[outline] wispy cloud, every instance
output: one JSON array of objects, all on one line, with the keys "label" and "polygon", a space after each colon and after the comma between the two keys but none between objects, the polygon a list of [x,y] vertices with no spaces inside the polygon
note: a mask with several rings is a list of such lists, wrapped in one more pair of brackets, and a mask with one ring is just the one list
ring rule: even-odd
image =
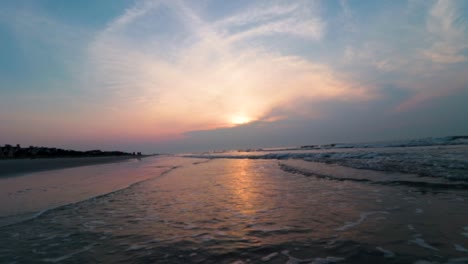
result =
[{"label": "wispy cloud", "polygon": [[[401,129],[391,130],[404,115],[408,125],[413,125],[411,117],[425,117],[435,126],[449,122],[433,120],[433,116],[445,117],[460,116],[459,121],[467,112],[463,100],[467,98],[468,36],[468,2],[463,0],[420,0],[373,2],[304,0],[266,0],[223,2],[215,0],[131,0],[126,10],[120,4],[108,9],[105,3],[97,4],[99,12],[88,12],[76,9],[74,5],[49,3],[38,1],[0,3],[1,49],[0,118],[7,126],[0,131],[2,139],[13,142],[20,138],[29,138],[29,143],[46,142],[93,142],[92,146],[106,142],[152,142],[195,135],[185,131],[208,130],[207,142],[217,133],[214,128],[224,127],[220,142],[230,136],[231,131],[238,131],[240,141],[245,133],[256,140],[265,138],[268,129],[277,129],[278,139],[292,138],[288,131],[295,128],[305,140],[321,124],[330,124],[321,136],[329,134],[328,128],[350,136],[348,129],[364,123],[362,131],[374,126],[375,119],[385,125],[390,136]],[[452,127],[461,127],[455,120]],[[252,123],[238,126],[248,120]]]},{"label": "wispy cloud", "polygon": [[455,63],[468,61],[468,57],[466,54],[468,47],[468,30],[466,22],[468,21],[468,16],[465,9],[458,7],[463,1],[451,1],[437,0],[430,11],[430,14],[427,21],[427,29],[432,34],[433,42],[432,46],[428,49],[424,51],[424,54],[433,61],[439,63]]},{"label": "wispy cloud", "polygon": [[356,25],[355,16],[353,13],[352,9],[351,9],[347,0],[340,0],[340,4],[342,11],[342,15],[344,22],[344,27],[350,32],[356,32],[358,29]]},{"label": "wispy cloud", "polygon": [[[211,24],[206,21],[181,1],[171,2],[162,1],[157,4],[141,4],[126,11],[124,15],[113,22],[101,33],[89,47],[90,57],[95,75],[96,86],[109,91],[115,106],[120,101],[131,108],[139,109],[141,114],[126,122],[133,124],[139,123],[138,129],[142,131],[142,124],[149,133],[163,134],[180,133],[184,131],[232,125],[230,121],[241,116],[253,120],[260,119],[274,108],[291,104],[297,99],[314,101],[325,99],[346,100],[366,100],[374,96],[367,89],[342,78],[328,66],[310,61],[292,54],[282,54],[268,46],[248,45],[251,38],[260,38],[266,35],[284,34],[307,40],[317,41],[323,33],[324,28],[321,18],[314,12],[305,12],[295,4],[276,6],[263,10],[259,6],[254,6],[244,12]],[[156,40],[159,31],[151,35],[132,35],[128,32],[138,31],[136,27],[150,24],[160,8],[164,8],[166,15],[171,14],[170,21],[177,21],[188,35]],[[233,31],[231,27],[243,24],[244,28]],[[177,43],[171,43],[175,39],[179,39]],[[113,111],[120,112],[120,108]]]},{"label": "wispy cloud", "polygon": [[[243,13],[231,16],[215,23],[214,28],[221,32],[224,32],[230,35],[230,39],[236,41],[251,37],[260,37],[265,35],[284,34],[296,36],[304,38],[321,39],[325,29],[325,24],[320,18],[317,11],[317,5],[314,1],[291,3],[287,5],[283,4],[276,4],[265,6],[255,6]],[[238,29],[243,27],[243,31]]]},{"label": "wispy cloud", "polygon": [[[429,1],[413,0],[404,5],[390,6],[391,10],[383,10],[374,15],[374,24],[368,25],[359,24],[363,29],[351,38],[355,40],[357,36],[362,37],[362,41],[350,41],[346,43],[346,47],[343,52],[343,63],[349,68],[345,70],[355,73],[363,82],[368,81],[381,89],[389,85],[399,87],[407,91],[407,96],[400,98],[393,111],[410,111],[440,98],[450,96],[466,88],[467,76],[462,72],[466,71],[466,67],[468,46],[468,34],[466,8],[468,7],[464,1]],[[347,21],[353,21],[352,17],[348,15],[350,11],[343,0],[342,11],[348,19]],[[396,14],[405,25],[393,20]]]},{"label": "wispy cloud", "polygon": [[216,27],[221,28],[235,26],[240,26],[248,24],[257,23],[274,20],[281,18],[286,17],[298,11],[300,7],[299,4],[294,3],[287,5],[277,5],[260,7],[256,7],[252,8],[241,14],[236,15],[228,17],[216,22],[215,25]]}]

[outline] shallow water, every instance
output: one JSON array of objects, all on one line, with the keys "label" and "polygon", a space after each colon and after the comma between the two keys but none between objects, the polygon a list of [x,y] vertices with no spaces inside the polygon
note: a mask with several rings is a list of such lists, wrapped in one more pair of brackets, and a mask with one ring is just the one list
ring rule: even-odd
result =
[{"label": "shallow water", "polygon": [[[468,263],[468,192],[454,188],[436,189],[394,184],[383,184],[309,176],[292,171],[285,171],[278,160],[218,159],[202,161],[174,158],[173,162],[178,162],[179,168],[113,193],[51,210],[32,220],[0,228],[0,263],[188,263],[413,263],[423,260],[440,263]],[[334,167],[318,163],[316,170],[333,174]],[[336,167],[336,177],[346,174],[346,167]],[[314,170],[314,165],[310,162],[307,169]],[[356,170],[349,170],[350,175],[356,174]],[[157,168],[157,159],[151,161]],[[150,162],[145,168],[151,169]]]},{"label": "shallow water", "polygon": [[174,159],[171,157],[158,157],[157,159],[153,158],[139,159],[131,159],[117,163],[78,167],[65,169],[25,174],[21,176],[6,178],[0,178],[0,227],[6,225],[19,221],[30,218],[46,210],[60,206],[85,200],[95,196],[101,195],[125,188],[135,183],[158,176],[179,166],[193,163],[194,159]]}]

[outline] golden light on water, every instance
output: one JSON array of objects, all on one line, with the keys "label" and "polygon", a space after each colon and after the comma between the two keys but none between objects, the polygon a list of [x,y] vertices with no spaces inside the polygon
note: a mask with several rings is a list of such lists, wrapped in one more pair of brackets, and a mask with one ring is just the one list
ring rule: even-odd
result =
[{"label": "golden light on water", "polygon": [[228,163],[237,170],[234,170],[232,176],[231,181],[231,185],[233,193],[238,201],[237,206],[237,210],[244,214],[252,214],[256,210],[255,205],[255,187],[253,184],[253,176],[251,172],[252,161],[247,159],[232,160]]}]

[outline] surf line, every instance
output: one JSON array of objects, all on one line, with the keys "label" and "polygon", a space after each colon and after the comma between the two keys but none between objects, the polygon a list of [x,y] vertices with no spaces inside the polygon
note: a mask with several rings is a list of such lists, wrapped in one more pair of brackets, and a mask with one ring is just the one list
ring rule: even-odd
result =
[{"label": "surf line", "polygon": [[370,216],[376,214],[389,214],[389,212],[385,211],[373,211],[369,212],[364,212],[360,214],[360,218],[357,221],[353,222],[348,222],[344,225],[336,229],[338,231],[344,231],[360,224],[364,221]]},{"label": "surf line", "polygon": [[[78,205],[85,202],[102,198],[124,191],[142,183],[143,183],[168,174],[174,170],[179,168],[183,166],[173,166],[158,175],[141,181],[135,182],[125,187],[110,192],[89,197],[83,200],[69,203],[53,207],[46,208],[37,212],[33,213],[26,214],[26,216],[22,218],[15,221],[8,222],[4,224],[0,224],[0,228],[7,227],[31,221],[36,219],[52,211],[59,210],[66,207],[71,206]],[[11,219],[19,217],[14,215],[3,217],[3,219],[11,218]]]}]

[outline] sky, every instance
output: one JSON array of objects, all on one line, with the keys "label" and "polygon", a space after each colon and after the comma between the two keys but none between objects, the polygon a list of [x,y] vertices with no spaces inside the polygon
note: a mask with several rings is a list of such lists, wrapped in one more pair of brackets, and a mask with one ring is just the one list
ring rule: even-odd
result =
[{"label": "sky", "polygon": [[342,0],[255,1],[183,0],[93,0],[71,1],[49,0],[2,0],[0,7],[0,144],[40,145],[83,150],[94,149],[137,151],[149,153],[201,151],[227,149],[292,146],[346,142],[364,142],[468,134],[468,0],[410,0],[406,1]]}]

